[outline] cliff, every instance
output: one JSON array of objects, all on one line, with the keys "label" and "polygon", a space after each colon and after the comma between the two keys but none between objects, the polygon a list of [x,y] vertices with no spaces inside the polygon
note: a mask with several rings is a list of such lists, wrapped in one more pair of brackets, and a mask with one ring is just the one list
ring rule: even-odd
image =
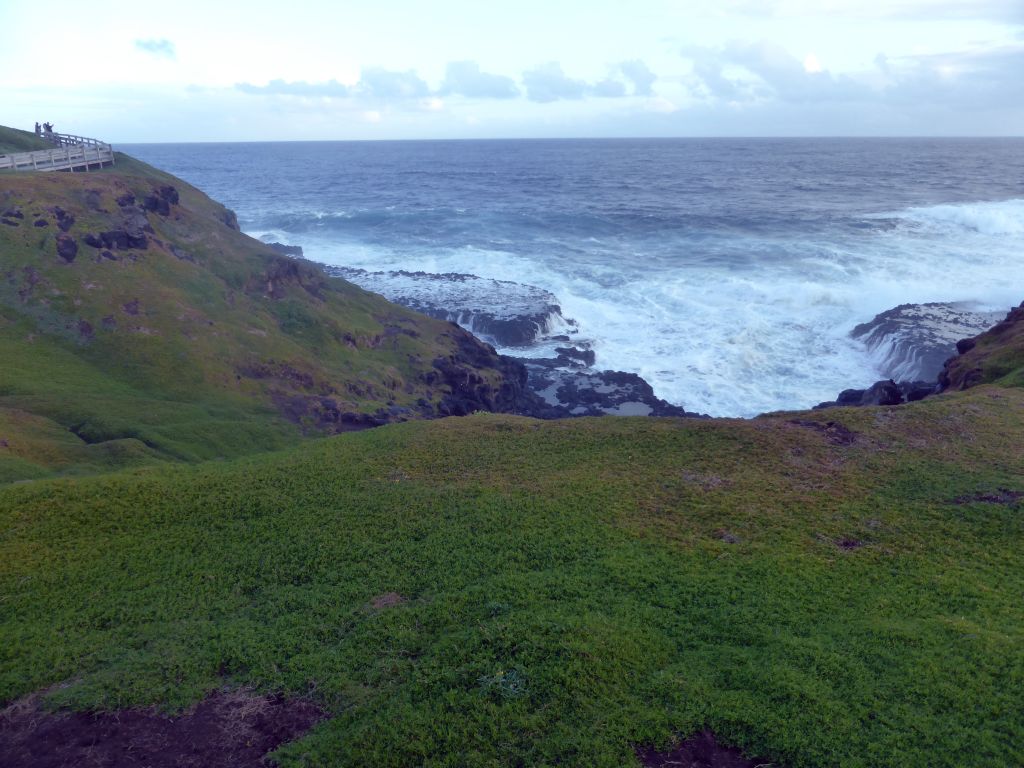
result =
[{"label": "cliff", "polygon": [[294,442],[300,434],[325,434],[398,421],[486,410],[517,412],[532,407],[523,367],[503,359],[458,326],[412,312],[323,272],[317,265],[283,256],[238,231],[233,214],[188,184],[121,155],[116,168],[88,174],[4,174],[0,179],[0,351],[6,363],[0,371],[0,480],[78,466],[104,468],[164,458],[205,459],[279,447]]}]

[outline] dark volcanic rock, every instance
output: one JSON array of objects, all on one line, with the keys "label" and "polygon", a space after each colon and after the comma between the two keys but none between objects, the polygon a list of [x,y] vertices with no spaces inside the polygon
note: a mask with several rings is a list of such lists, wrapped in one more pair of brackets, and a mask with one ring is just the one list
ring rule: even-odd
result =
[{"label": "dark volcanic rock", "polygon": [[111,230],[99,234],[102,247],[110,249],[128,249],[128,238],[127,233],[123,230]]},{"label": "dark volcanic rock", "polygon": [[263,275],[252,277],[246,287],[247,292],[261,292],[272,299],[283,299],[289,286],[299,286],[315,298],[323,298],[323,292],[327,284],[327,278],[320,266],[312,262],[284,257],[272,258]]},{"label": "dark volcanic rock", "polygon": [[68,232],[75,223],[75,217],[68,213],[58,206],[50,209],[52,213],[56,216],[58,228],[63,232]]},{"label": "dark volcanic rock", "polygon": [[170,205],[168,201],[156,195],[148,195],[143,198],[142,207],[147,211],[156,213],[162,216],[168,216],[170,213]]},{"label": "dark volcanic rock", "polygon": [[88,233],[84,236],[83,240],[86,244],[94,248],[98,249],[103,247],[104,243],[101,236],[93,233]]},{"label": "dark volcanic rock", "polygon": [[126,236],[128,247],[130,248],[143,250],[147,248],[148,244],[146,233],[152,233],[153,231],[148,219],[144,213],[140,211],[134,211],[125,218],[123,229]]},{"label": "dark volcanic rock", "polygon": [[136,200],[134,194],[130,193],[125,193],[117,198],[116,201],[119,207],[123,208],[134,207]]},{"label": "dark volcanic rock", "polygon": [[44,219],[37,219],[34,223],[34,227],[45,227],[49,226],[49,222]]},{"label": "dark volcanic rock", "polygon": [[299,258],[303,258],[303,250],[301,246],[293,245],[287,245],[277,242],[269,242],[265,244],[275,251],[280,254]]},{"label": "dark volcanic rock", "polygon": [[877,315],[872,321],[854,327],[851,336],[862,341],[874,357],[881,372],[897,381],[928,380],[936,378],[945,361],[955,353],[957,340],[983,331],[999,320],[1001,313],[981,311],[969,303],[945,303],[904,304]]},{"label": "dark volcanic rock", "polygon": [[526,346],[549,334],[555,329],[575,329],[575,322],[562,317],[557,298],[552,294],[537,287],[508,281],[499,281],[461,273],[447,273],[441,274],[403,271],[373,272],[343,267],[326,267],[327,272],[382,295],[389,300],[436,318],[455,322],[480,337],[499,346]]},{"label": "dark volcanic rock", "polygon": [[860,405],[897,405],[903,402],[902,392],[897,384],[891,380],[885,380],[877,382],[867,389],[862,396]]},{"label": "dark volcanic rock", "polygon": [[240,231],[236,213],[234,211],[225,208],[221,220],[225,225],[234,230]]},{"label": "dark volcanic rock", "polygon": [[553,417],[615,415],[628,416],[646,415],[657,416],[696,416],[655,396],[651,385],[638,375],[619,371],[598,371],[547,365],[547,361],[538,361],[525,358],[515,358],[527,367],[530,387],[543,399],[549,409],[546,416]]},{"label": "dark volcanic rock", "polygon": [[176,188],[170,185],[164,185],[159,188],[158,193],[159,197],[172,205],[177,205],[180,200],[180,196]]},{"label": "dark volcanic rock", "polygon": [[[491,346],[479,341],[460,329],[453,329],[451,335],[455,337],[457,348],[451,356],[438,358],[433,361],[433,371],[422,375],[422,380],[429,385],[446,385],[451,391],[444,396],[438,408],[438,415],[466,415],[480,410],[538,416],[549,415],[544,401],[529,389],[526,368],[516,360],[498,355]],[[493,372],[500,373],[501,383],[495,387]]]},{"label": "dark volcanic rock", "polygon": [[8,218],[20,220],[24,218],[24,214],[21,209],[21,208],[17,206],[13,206],[13,207],[3,212],[1,215]]},{"label": "dark volcanic rock", "polygon": [[57,254],[68,263],[73,262],[77,256],[78,250],[78,246],[74,238],[66,234],[62,233],[57,236],[56,243]]},{"label": "dark volcanic rock", "polygon": [[899,382],[898,385],[905,401],[908,402],[913,402],[921,400],[937,392],[938,388],[937,382],[918,381],[916,382]]},{"label": "dark volcanic rock", "polygon": [[389,414],[382,409],[373,414],[344,411],[335,399],[326,396],[276,392],[271,392],[272,400],[283,415],[290,420],[314,431],[338,433],[363,430],[389,423]]},{"label": "dark volcanic rock", "polygon": [[[918,383],[911,382],[904,385],[900,385],[891,380],[883,380],[875,383],[867,389],[848,389],[841,392],[836,401],[825,402],[815,406],[815,409],[834,407],[889,405],[897,405],[904,402],[904,395],[903,386],[914,388]],[[922,399],[918,397],[914,399]]]}]

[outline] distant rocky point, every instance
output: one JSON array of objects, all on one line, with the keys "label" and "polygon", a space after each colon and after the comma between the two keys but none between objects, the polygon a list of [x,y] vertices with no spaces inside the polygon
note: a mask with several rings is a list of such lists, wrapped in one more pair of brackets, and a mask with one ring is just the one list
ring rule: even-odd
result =
[{"label": "distant rocky point", "polygon": [[432,317],[455,322],[477,336],[498,346],[514,347],[531,345],[546,334],[576,332],[576,322],[563,317],[556,297],[548,291],[527,284],[483,278],[471,274],[413,272],[404,270],[375,272],[347,267],[325,266],[327,272],[379,294],[392,301]]}]

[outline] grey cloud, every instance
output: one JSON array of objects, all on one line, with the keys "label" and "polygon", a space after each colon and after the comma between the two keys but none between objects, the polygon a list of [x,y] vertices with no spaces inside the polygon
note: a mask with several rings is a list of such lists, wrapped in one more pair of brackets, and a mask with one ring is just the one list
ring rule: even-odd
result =
[{"label": "grey cloud", "polygon": [[[807,72],[800,61],[772,44],[733,44],[717,49],[687,48],[683,53],[694,65],[689,81],[696,95],[704,97],[704,103],[709,109],[726,103],[739,104],[760,114],[775,109],[836,110],[863,114],[866,121],[870,115],[894,117],[925,128],[919,132],[951,133],[949,126],[966,124],[959,115],[1021,111],[1013,105],[1024,104],[1024,79],[1018,75],[1024,71],[1024,44],[1012,44],[997,48],[943,54],[897,57],[878,54],[874,59],[875,71],[860,73],[864,78],[820,72]],[[1015,121],[1001,123],[998,131],[982,129],[981,133],[1019,133],[1024,127],[1018,116]]]},{"label": "grey cloud", "polygon": [[381,99],[421,98],[430,94],[427,84],[412,69],[404,72],[387,70],[383,68],[375,67],[362,70],[361,79],[355,89],[361,95],[372,98]]},{"label": "grey cloud", "polygon": [[556,62],[550,62],[523,73],[523,80],[529,99],[536,102],[547,103],[563,99],[572,100],[582,99],[588,89],[587,83],[581,80],[569,78],[563,71],[560,64]]},{"label": "grey cloud", "polygon": [[176,57],[175,45],[168,39],[162,38],[160,39],[135,39],[134,44],[137,49],[146,53],[172,59]]},{"label": "grey cloud", "polygon": [[533,101],[544,103],[560,100],[577,100],[589,95],[604,98],[621,98],[629,95],[642,96],[652,96],[652,85],[656,77],[641,60],[631,60],[615,65],[607,78],[592,84],[585,81],[568,77],[557,62],[549,62],[524,73],[523,78],[528,98]]},{"label": "grey cloud", "polygon": [[455,94],[473,98],[495,98],[499,99],[512,98],[520,95],[519,89],[511,78],[482,72],[478,63],[473,61],[461,61],[459,62],[450,62],[447,66],[445,79],[439,91],[439,95]]},{"label": "grey cloud", "polygon": [[589,89],[590,93],[599,97],[618,98],[626,96],[626,85],[619,80],[607,79],[597,83]]},{"label": "grey cloud", "polygon": [[623,62],[618,66],[623,75],[632,82],[634,95],[643,96],[648,96],[652,95],[652,86],[656,77],[642,60],[631,60]]},{"label": "grey cloud", "polygon": [[429,96],[429,90],[425,82],[417,76],[414,71],[399,72],[378,68],[369,68],[362,71],[360,81],[354,86],[350,87],[340,83],[334,79],[319,83],[312,83],[305,81],[287,82],[283,80],[272,80],[265,87],[242,82],[235,85],[236,89],[244,93],[256,95],[271,95],[338,98],[357,97],[379,100],[396,100]]},{"label": "grey cloud", "polygon": [[312,97],[322,97],[343,98],[351,95],[351,89],[333,79],[322,83],[311,83],[304,81],[287,82],[279,79],[270,81],[266,86],[258,86],[247,83],[236,83],[236,89],[244,93],[258,95],[278,95]]},{"label": "grey cloud", "polygon": [[[693,62],[694,76],[712,96],[728,101],[747,101],[773,97],[788,102],[855,100],[869,96],[869,89],[848,76],[835,76],[828,72],[807,72],[801,62],[780,47],[769,43],[733,43],[716,50],[693,47],[683,49],[682,54]],[[736,67],[740,67],[755,76],[757,80],[725,74]]]},{"label": "grey cloud", "polygon": [[[1010,104],[1024,104],[1024,79],[1019,76],[1024,70],[1024,45],[1012,45],[988,50],[909,57],[888,60],[893,81],[884,91],[884,98],[890,103],[940,105],[952,108],[977,110],[986,109],[1001,109]],[[1017,131],[1024,129],[1024,125],[1018,125]]]}]

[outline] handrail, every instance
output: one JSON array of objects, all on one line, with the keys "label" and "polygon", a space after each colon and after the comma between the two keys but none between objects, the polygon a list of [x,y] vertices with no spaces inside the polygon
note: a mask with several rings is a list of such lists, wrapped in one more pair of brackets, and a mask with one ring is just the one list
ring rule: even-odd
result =
[{"label": "handrail", "polygon": [[92,165],[100,166],[115,163],[114,152],[110,145],[95,139],[51,132],[39,132],[38,135],[52,142],[57,146],[53,149],[0,155],[0,170],[23,170],[52,171],[84,169],[88,171]]}]

